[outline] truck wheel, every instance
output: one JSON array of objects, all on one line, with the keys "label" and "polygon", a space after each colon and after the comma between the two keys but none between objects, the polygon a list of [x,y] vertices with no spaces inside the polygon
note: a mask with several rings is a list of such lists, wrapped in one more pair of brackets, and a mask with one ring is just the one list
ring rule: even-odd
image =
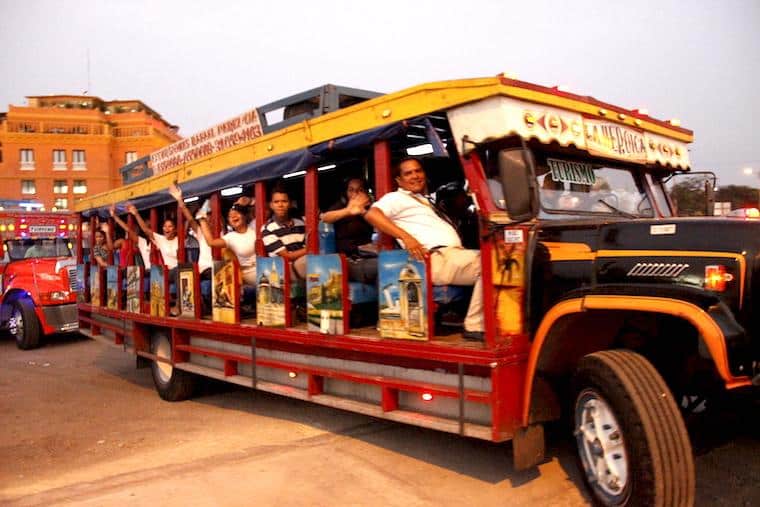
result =
[{"label": "truck wheel", "polygon": [[28,299],[18,299],[12,303],[12,312],[9,324],[9,331],[14,336],[18,349],[27,350],[35,348],[39,346],[41,334],[41,329],[39,321],[35,313],[33,305]]},{"label": "truck wheel", "polygon": [[630,350],[600,351],[582,358],[577,369],[575,379],[574,429],[579,460],[585,473],[585,479],[596,504],[607,506],[692,506],[695,500],[695,477],[693,459],[689,438],[678,407],[662,377],[644,357]]},{"label": "truck wheel", "polygon": [[[154,360],[151,365],[152,375],[156,389],[161,398],[167,401],[181,401],[192,397],[195,387],[195,383],[196,377],[192,374],[175,368],[170,362],[158,361]],[[158,334],[153,336],[151,345],[152,353],[158,357],[171,361],[171,344],[169,338],[163,334]]]}]

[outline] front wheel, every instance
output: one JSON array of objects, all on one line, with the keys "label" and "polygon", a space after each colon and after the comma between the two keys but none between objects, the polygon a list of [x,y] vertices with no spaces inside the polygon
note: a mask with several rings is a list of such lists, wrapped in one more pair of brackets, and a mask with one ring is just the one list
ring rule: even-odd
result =
[{"label": "front wheel", "polygon": [[151,343],[151,351],[158,358],[151,363],[151,369],[155,387],[160,397],[167,401],[181,401],[192,397],[195,389],[196,378],[193,374],[175,368],[171,362],[172,354],[171,343],[168,337],[164,334],[157,334],[153,336]]},{"label": "front wheel", "polygon": [[11,317],[9,323],[9,331],[14,336],[18,348],[22,350],[27,350],[39,347],[42,332],[40,323],[35,313],[33,303],[26,299],[18,299],[12,303]]},{"label": "front wheel", "polygon": [[678,408],[667,386],[655,368],[642,356],[631,351],[616,350],[598,352],[584,357],[580,362],[575,377],[574,429],[579,459],[585,473],[585,478],[596,504],[608,506],[690,506],[694,504],[695,488],[694,464],[689,438]]}]

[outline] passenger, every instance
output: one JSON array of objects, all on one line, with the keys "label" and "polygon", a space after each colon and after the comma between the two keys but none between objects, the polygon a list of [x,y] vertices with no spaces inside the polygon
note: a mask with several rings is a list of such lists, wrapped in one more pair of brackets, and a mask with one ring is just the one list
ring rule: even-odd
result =
[{"label": "passenger", "polygon": [[[154,232],[151,227],[144,222],[137,209],[134,205],[129,204],[126,210],[134,216],[140,228],[148,239],[157,247],[160,252],[163,259],[164,266],[168,269],[168,277],[169,283],[174,283],[174,287],[178,287],[178,274],[177,270],[178,258],[177,254],[178,248],[178,241],[175,223],[169,219],[165,219],[162,226],[162,234]],[[175,305],[170,310],[170,315],[175,316],[179,315],[179,310]]]},{"label": "passenger", "polygon": [[[199,223],[193,216],[186,206],[182,196],[181,190],[176,184],[171,184],[169,188],[169,192],[175,199],[181,212],[186,219],[192,232],[198,243],[199,253],[197,262],[199,277],[199,281],[207,280],[211,280],[212,275],[213,259],[211,248],[206,240]],[[207,314],[211,312],[211,295],[202,293],[202,314]],[[204,217],[203,222],[205,222],[205,215],[199,215]]]},{"label": "passenger", "polygon": [[336,252],[345,254],[348,261],[348,274],[350,280],[367,284],[375,284],[377,277],[377,251],[372,242],[373,227],[363,218],[372,202],[366,190],[366,181],[362,178],[350,178],[347,182],[344,196],[320,216],[321,220],[326,223],[334,224],[336,243]]},{"label": "passenger", "polygon": [[126,237],[117,239],[113,242],[113,249],[120,251],[120,266],[124,267],[132,265],[141,265],[146,269],[150,269],[151,263],[150,264],[149,246],[146,239],[138,235],[136,231],[129,227],[116,213],[116,207],[114,203],[109,209],[110,215],[119,226],[124,230]]},{"label": "passenger", "polygon": [[276,186],[271,192],[270,208],[273,214],[262,229],[262,239],[267,255],[271,257],[281,256],[292,263],[293,271],[302,281],[305,277],[306,268],[305,225],[303,219],[290,216],[290,199],[287,191],[284,187]]},{"label": "passenger", "polygon": [[92,250],[94,259],[100,267],[104,267],[108,266],[109,249],[107,245],[106,237],[106,232],[101,228],[95,230],[95,243]]},{"label": "passenger", "polygon": [[371,206],[364,218],[380,231],[397,239],[414,258],[422,261],[429,252],[432,275],[432,283],[438,285],[473,285],[473,293],[464,322],[465,339],[483,340],[482,285],[480,251],[463,249],[460,238],[452,225],[439,215],[426,196],[426,177],[425,172],[419,160],[415,158],[405,158],[395,168],[395,179],[400,189],[385,195]]},{"label": "passenger", "polygon": [[178,246],[178,242],[175,223],[169,219],[164,220],[162,227],[163,234],[154,232],[151,227],[144,222],[137,209],[134,205],[130,204],[127,207],[127,211],[134,216],[139,226],[149,241],[153,243],[158,249],[162,256],[164,264],[170,271],[170,279],[175,278],[178,259],[177,254]]}]

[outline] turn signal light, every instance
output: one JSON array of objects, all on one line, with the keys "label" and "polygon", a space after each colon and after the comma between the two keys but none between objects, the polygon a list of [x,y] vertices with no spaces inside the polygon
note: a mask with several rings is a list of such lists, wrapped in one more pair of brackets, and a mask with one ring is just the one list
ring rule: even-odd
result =
[{"label": "turn signal light", "polygon": [[709,265],[705,267],[705,276],[704,287],[705,289],[719,292],[725,291],[727,283],[733,280],[733,274],[727,273],[725,265]]}]

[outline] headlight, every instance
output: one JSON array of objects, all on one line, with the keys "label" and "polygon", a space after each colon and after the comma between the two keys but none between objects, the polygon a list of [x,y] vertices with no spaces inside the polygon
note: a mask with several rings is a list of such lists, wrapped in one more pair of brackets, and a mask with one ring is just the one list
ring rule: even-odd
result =
[{"label": "headlight", "polygon": [[41,293],[39,298],[43,301],[53,302],[57,302],[64,301],[68,299],[70,294],[68,291],[54,291],[47,293]]}]

